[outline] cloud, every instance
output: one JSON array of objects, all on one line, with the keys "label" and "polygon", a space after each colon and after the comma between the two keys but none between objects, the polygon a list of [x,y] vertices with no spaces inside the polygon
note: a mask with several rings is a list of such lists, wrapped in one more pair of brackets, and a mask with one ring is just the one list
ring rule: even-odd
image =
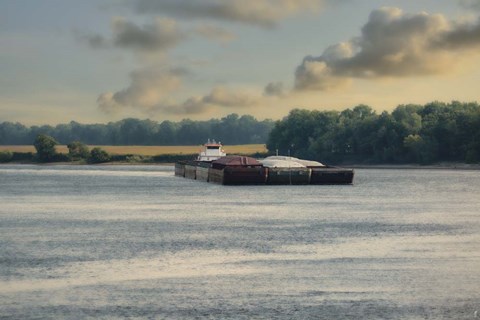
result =
[{"label": "cloud", "polygon": [[96,34],[87,34],[74,30],[75,37],[80,41],[85,42],[91,47],[95,49],[114,47],[128,49],[132,49],[138,52],[148,53],[165,51],[176,46],[181,42],[193,35],[198,35],[218,42],[225,43],[234,40],[236,35],[223,28],[207,24],[201,24],[190,30],[181,30],[175,20],[164,18],[155,18],[152,23],[140,26],[122,17],[116,17],[112,19],[112,34],[111,38],[107,38],[102,35]]},{"label": "cloud", "polygon": [[193,19],[191,18],[204,19],[215,19],[254,25],[265,27],[272,27],[281,20],[289,16],[302,12],[309,12],[321,8],[325,0],[204,0],[200,1],[184,0],[136,0],[136,10],[140,13],[155,13],[170,14],[182,18]]},{"label": "cloud", "polygon": [[205,112],[214,108],[244,108],[251,107],[257,104],[261,97],[237,90],[234,91],[225,87],[221,86],[213,88],[210,93],[204,96],[190,98],[181,103],[172,103],[172,95],[178,90],[181,85],[181,76],[185,75],[185,71],[181,69],[164,70],[159,68],[146,68],[130,73],[131,82],[128,87],[115,93],[109,92],[100,94],[97,100],[97,104],[100,110],[108,114],[114,114],[125,108],[134,109],[150,115],[161,113],[182,114],[200,114]]},{"label": "cloud", "polygon": [[264,95],[267,96],[275,96],[280,97],[284,95],[284,86],[282,82],[272,82],[268,84],[267,84],[264,89]]},{"label": "cloud", "polygon": [[443,34],[435,41],[433,41],[433,47],[437,49],[460,50],[467,49],[476,48],[480,47],[480,21],[475,24],[469,24],[465,23],[457,24],[456,27]]},{"label": "cloud", "polygon": [[202,98],[198,97],[191,97],[184,102],[180,104],[160,105],[156,107],[158,111],[162,110],[163,111],[170,114],[201,114],[210,110],[214,107],[204,102]]},{"label": "cloud", "polygon": [[158,107],[169,113],[178,114],[199,114],[217,108],[246,108],[254,106],[260,101],[260,97],[244,92],[237,90],[233,91],[223,86],[219,86],[212,89],[210,93],[202,97],[194,97],[187,99],[184,103],[176,105],[160,106]]},{"label": "cloud", "polygon": [[301,66],[297,68],[295,76],[295,89],[306,90],[304,89],[312,90],[329,91],[345,85],[349,83],[348,79],[334,75],[333,69],[327,65],[327,63],[323,61],[318,61],[312,57],[306,57]]},{"label": "cloud", "polygon": [[125,48],[129,48],[147,51],[161,51],[173,47],[187,36],[181,31],[180,31],[175,21],[176,20],[161,18],[156,18],[152,24],[147,24],[142,27],[140,27],[133,23],[126,20],[125,18],[118,17],[113,19],[112,23],[113,37],[113,43],[116,47]]},{"label": "cloud", "polygon": [[99,35],[88,35],[84,38],[87,40],[89,45],[93,48],[103,48],[108,47],[108,42],[103,36]]},{"label": "cloud", "polygon": [[118,112],[123,106],[116,102],[113,98],[114,94],[110,92],[106,92],[108,93],[103,93],[98,96],[97,100],[97,104],[100,110],[105,113],[108,114],[113,114]]},{"label": "cloud", "polygon": [[306,56],[301,65],[297,68],[295,76],[295,88],[299,90],[329,90],[345,84],[353,78],[365,78],[370,79],[386,77],[396,77],[419,76],[442,73],[450,71],[454,65],[470,55],[458,55],[466,50],[478,48],[480,44],[480,24],[468,24],[448,21],[444,16],[438,14],[430,15],[426,13],[406,14],[397,8],[382,8],[371,13],[368,21],[364,26],[360,37],[328,47],[319,57]]},{"label": "cloud", "polygon": [[85,42],[91,47],[95,49],[117,47],[117,48],[132,49],[139,52],[149,53],[154,52],[161,52],[174,47],[187,38],[188,34],[179,28],[175,20],[164,18],[155,18],[152,23],[140,26],[122,17],[114,17],[111,22],[112,34],[110,38],[97,34],[84,34],[74,29],[74,34],[79,41]]},{"label": "cloud", "polygon": [[226,43],[231,41],[235,39],[236,36],[232,33],[227,30],[224,29],[219,27],[206,24],[203,24],[196,27],[195,32],[198,34],[211,40],[217,41],[222,43]]},{"label": "cloud", "polygon": [[465,7],[469,9],[480,10],[480,0],[460,0],[460,4]]},{"label": "cloud", "polygon": [[216,105],[224,107],[248,107],[254,105],[257,99],[250,95],[249,94],[237,91],[232,91],[224,87],[217,87],[212,90],[210,94],[206,96],[202,99],[205,103],[210,104]]},{"label": "cloud", "polygon": [[111,46],[108,39],[106,39],[103,35],[95,34],[89,34],[81,31],[77,29],[73,29],[72,31],[74,36],[77,41],[88,44],[91,48],[96,49],[107,48]]},{"label": "cloud", "polygon": [[100,94],[97,100],[97,104],[100,110],[106,113],[114,113],[124,108],[129,108],[138,109],[147,113],[150,113],[156,109],[158,105],[164,102],[174,92],[180,87],[181,83],[180,74],[174,70],[164,70],[160,68],[146,68],[130,73],[131,83],[127,88],[113,93],[109,92]]}]

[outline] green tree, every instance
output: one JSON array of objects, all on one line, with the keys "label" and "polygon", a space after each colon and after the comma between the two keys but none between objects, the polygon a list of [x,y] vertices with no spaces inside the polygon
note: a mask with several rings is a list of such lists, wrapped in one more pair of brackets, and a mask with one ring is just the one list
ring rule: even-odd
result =
[{"label": "green tree", "polygon": [[422,116],[418,113],[422,107],[418,105],[414,105],[410,104],[411,105],[401,105],[396,108],[392,113],[392,115],[395,120],[399,125],[400,132],[399,133],[405,136],[412,134],[417,134],[421,130],[422,126]]},{"label": "green tree", "polygon": [[437,156],[438,146],[437,142],[429,138],[423,138],[422,136],[413,134],[405,137],[404,141],[404,145],[408,152],[407,156],[407,160],[418,163],[423,164],[429,164],[434,162],[438,160]]},{"label": "green tree", "polygon": [[13,153],[11,151],[5,150],[7,151],[0,151],[0,163],[4,163],[9,162],[11,161],[13,157]]},{"label": "green tree", "polygon": [[86,145],[79,141],[70,142],[67,146],[69,150],[69,156],[71,160],[77,160],[86,159],[89,157],[90,153],[88,148]]},{"label": "green tree", "polygon": [[96,147],[91,150],[90,155],[89,162],[94,163],[101,163],[110,161],[111,158],[109,154],[104,150],[98,147]]},{"label": "green tree", "polygon": [[56,155],[57,153],[55,147],[58,143],[53,137],[43,134],[39,134],[36,138],[34,142],[34,146],[37,152],[37,157],[39,161],[44,162],[52,161]]},{"label": "green tree", "polygon": [[420,135],[415,134],[411,134],[404,138],[404,146],[406,149],[408,153],[408,160],[410,161],[417,162],[421,162],[422,155],[422,150],[425,146],[425,143],[423,139]]}]

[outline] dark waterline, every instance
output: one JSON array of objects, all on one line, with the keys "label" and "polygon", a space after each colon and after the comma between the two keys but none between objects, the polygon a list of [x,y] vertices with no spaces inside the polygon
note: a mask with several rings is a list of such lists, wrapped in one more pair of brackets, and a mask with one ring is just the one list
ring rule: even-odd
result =
[{"label": "dark waterline", "polygon": [[271,319],[472,319],[476,310],[480,311],[480,171],[357,169],[354,186],[250,186],[228,187],[173,177],[173,167],[151,166],[10,166],[0,166],[0,318],[24,319],[67,318],[153,318],[194,319],[198,318]]}]

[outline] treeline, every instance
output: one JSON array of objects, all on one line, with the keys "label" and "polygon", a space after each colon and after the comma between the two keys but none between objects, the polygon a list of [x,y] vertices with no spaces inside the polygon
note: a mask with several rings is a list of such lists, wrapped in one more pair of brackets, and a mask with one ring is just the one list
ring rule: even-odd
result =
[{"label": "treeline", "polygon": [[218,140],[225,144],[233,145],[240,144],[261,144],[265,143],[274,124],[272,120],[257,121],[253,116],[247,115],[240,116],[236,114],[231,114],[223,118],[201,121],[183,120],[179,122],[165,121],[160,123],[155,121],[134,119],[130,118],[106,124],[81,124],[73,121],[67,124],[36,126],[27,127],[19,123],[5,122],[0,123],[0,145],[30,145],[36,138],[40,134],[51,136],[61,144],[67,144],[73,141],[78,141],[90,145],[195,145],[205,143],[209,138]]},{"label": "treeline", "polygon": [[283,120],[276,122],[267,142],[267,147],[271,152],[277,150],[282,153],[329,163],[415,163],[426,164],[443,161],[477,163],[480,159],[480,107],[478,103],[467,103],[453,102],[448,104],[436,102],[423,105],[400,105],[392,113],[384,112],[378,114],[370,107],[362,105],[341,112],[333,111],[313,111],[294,109]]},{"label": "treeline", "polygon": [[[480,162],[480,107],[478,103],[463,103],[457,102],[447,103],[434,102],[424,105],[400,105],[390,113],[384,112],[377,114],[370,106],[362,105],[342,111],[313,111],[297,109],[291,111],[288,116],[277,122],[270,120],[259,121],[248,115],[240,116],[232,114],[220,119],[201,121],[184,120],[179,122],[164,121],[160,123],[149,120],[127,119],[106,124],[85,125],[74,122],[54,126],[38,126],[26,127],[18,123],[4,122],[0,124],[0,145],[29,145],[40,135],[51,136],[57,143],[68,144],[75,142],[91,145],[190,145],[203,144],[209,137],[230,145],[238,144],[267,143],[270,154],[279,153],[333,164],[338,163],[414,163],[427,164],[442,161],[476,163]],[[4,155],[11,161],[29,160],[33,155],[18,154]],[[83,159],[92,159],[92,153]]]},{"label": "treeline", "polygon": [[[0,150],[0,163],[7,163],[11,162],[22,163],[41,163],[70,162],[78,164],[94,164],[110,162],[137,163],[151,164],[152,163],[170,163],[182,160],[192,160],[197,154],[162,154],[151,156],[132,154],[110,154],[101,147],[95,147],[91,148],[85,144],[79,141],[73,141],[67,145],[68,153],[57,152],[56,147],[59,143],[52,137],[44,134],[39,134],[35,139],[33,143],[36,152],[14,152],[7,150]],[[250,156],[266,156],[263,154],[256,154]]]}]

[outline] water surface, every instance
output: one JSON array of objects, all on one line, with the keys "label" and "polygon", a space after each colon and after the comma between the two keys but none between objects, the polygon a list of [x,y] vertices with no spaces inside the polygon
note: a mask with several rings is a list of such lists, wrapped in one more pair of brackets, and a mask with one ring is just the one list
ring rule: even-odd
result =
[{"label": "water surface", "polygon": [[0,318],[25,319],[71,318],[151,318],[196,319],[200,318],[267,319],[472,319],[480,307],[480,171],[428,170],[357,170],[354,186],[221,186],[174,177],[172,167],[156,166],[54,166],[4,165],[0,168]]}]

